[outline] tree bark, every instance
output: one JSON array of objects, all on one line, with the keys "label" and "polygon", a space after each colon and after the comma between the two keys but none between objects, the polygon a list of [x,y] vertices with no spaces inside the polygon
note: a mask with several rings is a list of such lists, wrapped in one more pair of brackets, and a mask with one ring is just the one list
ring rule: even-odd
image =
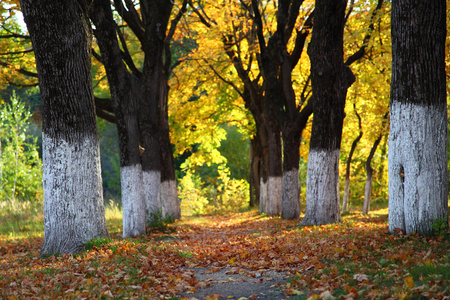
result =
[{"label": "tree bark", "polygon": [[250,207],[255,207],[259,205],[260,199],[260,184],[261,172],[262,150],[261,143],[259,135],[258,129],[256,129],[256,133],[254,137],[250,141],[250,201]]},{"label": "tree bark", "polygon": [[145,212],[146,208],[143,191],[143,176],[140,156],[139,145],[138,110],[138,81],[128,71],[122,59],[121,50],[118,42],[116,36],[118,28],[114,20],[109,0],[95,0],[92,5],[90,11],[90,15],[96,29],[94,31],[101,54],[101,58],[106,71],[112,99],[114,104],[114,109],[119,138],[119,142],[121,173],[121,187],[123,214],[123,237],[130,237],[145,234],[146,228],[146,217]]},{"label": "tree bark", "polygon": [[390,113],[391,117],[388,158],[389,162],[389,232],[394,233],[399,230],[407,234],[416,233],[423,235],[433,235],[433,223],[438,222],[448,227],[447,162],[447,116],[445,66],[446,9],[446,1],[425,1],[399,0],[392,3],[392,21],[391,25],[392,45],[392,76]]},{"label": "tree bark", "polygon": [[291,219],[298,218],[300,214],[300,195],[299,172],[299,167],[300,157],[299,152],[301,136],[301,131],[296,130],[291,126],[283,131],[283,155],[285,159],[283,161],[283,185],[282,194],[281,217],[284,219]]},{"label": "tree bark", "polygon": [[267,156],[268,170],[266,186],[266,197],[264,200],[263,212],[269,215],[278,215],[281,211],[282,185],[282,167],[281,144],[280,130],[275,120],[271,120],[266,123],[268,139],[268,151]]},{"label": "tree bark", "polygon": [[158,214],[163,213],[163,205],[160,191],[161,177],[161,169],[163,165],[161,161],[161,119],[162,99],[165,97],[163,84],[167,84],[164,80],[164,60],[163,62],[166,32],[173,4],[166,1],[143,1],[141,4],[141,11],[145,33],[141,42],[145,55],[142,75],[140,80],[141,92],[139,106],[139,125],[141,132],[142,145],[144,149],[142,160],[144,187],[145,191],[144,194],[147,206],[147,218],[151,219]]},{"label": "tree bark", "polygon": [[307,202],[305,216],[302,221],[301,225],[315,225],[340,222],[339,188],[339,155],[344,115],[345,100],[348,87],[353,83],[355,79],[350,69],[343,64],[343,38],[344,16],[346,1],[342,0],[316,0],[314,25],[311,42],[308,48],[311,64],[311,80],[313,93],[315,98],[314,105],[314,112],[307,175],[307,187],[306,196]]},{"label": "tree bark", "polygon": [[160,137],[161,171],[161,183],[159,191],[160,202],[162,203],[162,208],[163,216],[177,219],[181,218],[181,210],[178,197],[175,173],[173,153],[170,141],[169,130],[168,109],[167,105],[168,101],[168,92],[169,88],[167,85],[168,77],[160,84],[165,85],[161,88],[164,89],[161,93],[160,114]]},{"label": "tree bark", "polygon": [[363,207],[363,215],[367,215],[370,209],[370,204],[372,188],[373,176],[373,171],[374,171],[371,165],[371,162],[378,147],[381,141],[382,137],[381,133],[375,141],[368,157],[366,161],[365,170],[366,168],[367,176],[365,186],[365,195]]},{"label": "tree bark", "polygon": [[284,152],[283,161],[282,180],[281,195],[281,210],[283,218],[297,218],[300,213],[300,204],[299,200],[300,190],[298,177],[300,140],[302,132],[312,111],[301,107],[305,101],[303,99],[298,107],[296,96],[292,84],[292,72],[301,57],[306,39],[312,26],[313,13],[309,14],[301,29],[297,31],[294,49],[289,54],[287,44],[291,37],[298,17],[300,5],[304,2],[299,0],[285,1],[280,1],[277,10],[277,31],[266,42],[263,27],[263,19],[259,9],[259,0],[252,0],[252,7],[260,51],[258,61],[264,81],[265,89],[264,102],[264,113],[266,118],[274,120],[282,132]]},{"label": "tree bark", "polygon": [[98,140],[96,125],[93,93],[90,74],[91,32],[88,16],[88,1],[53,0],[45,1],[22,0],[20,2],[25,21],[27,25],[34,48],[42,101],[43,123],[43,173],[44,203],[44,242],[39,255],[54,254],[71,254],[82,250],[86,242],[95,238],[108,236],[104,212]]},{"label": "tree bark", "polygon": [[352,158],[355,150],[358,143],[361,139],[363,135],[362,129],[361,118],[357,111],[356,112],[356,107],[354,103],[354,110],[356,115],[358,119],[359,130],[359,134],[352,143],[348,158],[347,159],[346,167],[345,182],[343,198],[342,207],[342,212],[345,213],[348,211],[349,189],[350,179],[350,170]]}]

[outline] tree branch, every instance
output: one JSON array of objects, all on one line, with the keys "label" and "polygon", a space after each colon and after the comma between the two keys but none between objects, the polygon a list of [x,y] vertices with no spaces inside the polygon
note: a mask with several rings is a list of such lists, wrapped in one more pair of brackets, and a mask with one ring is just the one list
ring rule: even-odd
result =
[{"label": "tree branch", "polygon": [[360,59],[365,55],[367,46],[371,38],[374,28],[374,21],[375,17],[378,12],[382,7],[383,3],[383,0],[378,0],[377,6],[376,7],[373,11],[371,17],[371,19],[368,32],[364,38],[363,43],[359,50],[349,57],[347,59],[345,63],[346,66],[348,66]]},{"label": "tree branch", "polygon": [[261,15],[258,6],[258,0],[252,0],[252,5],[254,16],[254,21],[256,24],[256,30],[259,44],[262,57],[266,55],[266,47],[264,35],[263,30],[262,16]]},{"label": "tree branch", "polygon": [[122,58],[131,71],[133,75],[134,75],[138,78],[140,78],[141,74],[141,70],[140,72],[135,65],[130,53],[129,52],[128,47],[123,34],[120,30],[120,29],[117,25],[116,29],[119,39],[123,49],[123,51],[121,51]]},{"label": "tree branch", "polygon": [[164,68],[168,75],[172,69],[171,62],[172,59],[171,46],[170,46],[173,36],[174,35],[178,24],[184,14],[187,10],[187,8],[188,0],[184,0],[180,9],[178,13],[175,17],[171,22],[170,28],[165,40],[164,43],[165,59]]},{"label": "tree branch", "polygon": [[111,114],[114,114],[114,107],[111,99],[107,98],[94,97],[95,104],[96,108],[97,108]]},{"label": "tree branch", "polygon": [[96,108],[96,115],[100,118],[105,120],[111,123],[116,124],[116,119],[115,115],[110,114],[100,109]]},{"label": "tree branch", "polygon": [[93,57],[101,63],[104,64],[102,58],[100,54],[98,53],[92,48],[91,50],[92,54]]},{"label": "tree branch", "polygon": [[349,9],[345,17],[344,23],[345,25],[350,15],[353,10],[355,0],[351,0],[350,4]]},{"label": "tree branch", "polygon": [[243,98],[244,98],[244,96],[242,92],[239,89],[233,82],[226,79],[220,74],[216,71],[214,67],[207,62],[205,58],[204,60],[207,64],[210,69],[214,72],[216,76],[224,82],[229,85]]},{"label": "tree branch", "polygon": [[39,82],[38,82],[31,84],[18,84],[9,80],[10,79],[6,79],[6,81],[7,81],[9,85],[16,86],[22,88],[28,88],[35,87],[39,85]]},{"label": "tree branch", "polygon": [[129,0],[125,0],[127,8],[124,7],[122,0],[114,0],[114,5],[118,13],[127,24],[134,33],[141,43],[143,43],[145,39],[145,32],[142,21],[140,18],[138,13],[135,8],[133,3]]},{"label": "tree branch", "polygon": [[294,49],[291,54],[291,63],[293,70],[295,67],[298,63],[301,57],[304,47],[307,38],[313,26],[314,13],[314,9],[308,16],[301,29],[301,30],[297,31],[297,37],[295,43]]},{"label": "tree branch", "polygon": [[10,52],[0,53],[0,56],[5,56],[12,55],[23,54],[33,52],[34,50],[32,47],[31,49],[27,49],[22,51],[18,51]]},{"label": "tree branch", "polygon": [[10,33],[12,34],[4,35],[0,35],[0,39],[18,38],[26,39],[30,39],[30,37],[31,36],[18,34],[14,33]]},{"label": "tree branch", "polygon": [[[31,77],[33,77],[37,78],[38,76],[38,74],[27,70],[22,68],[21,68],[16,71],[22,74]],[[10,67],[10,64],[6,63],[7,62],[0,61],[0,66],[2,66],[8,68]]]},{"label": "tree branch", "polygon": [[[207,27],[209,28],[213,25],[211,24],[217,25],[217,23],[216,22],[211,20],[205,13],[204,17],[201,12],[196,8],[192,2],[192,0],[189,0],[189,4],[193,10],[195,14],[199,17],[200,21]],[[202,11],[204,12],[203,9]]]},{"label": "tree branch", "polygon": [[[286,15],[287,19],[284,30],[285,42],[286,43],[287,43],[291,36],[293,31],[299,14],[300,8],[300,7],[304,1],[305,0],[295,0],[291,1],[288,1],[290,5],[288,7],[288,14]],[[281,0],[279,8],[281,7]]]}]

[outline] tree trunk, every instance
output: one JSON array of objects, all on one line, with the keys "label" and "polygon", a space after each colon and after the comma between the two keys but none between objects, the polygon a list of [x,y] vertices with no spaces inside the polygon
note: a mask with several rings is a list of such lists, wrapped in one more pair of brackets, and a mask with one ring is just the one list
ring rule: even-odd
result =
[{"label": "tree trunk", "polygon": [[261,169],[262,151],[261,144],[259,136],[258,129],[255,135],[250,141],[250,184],[250,207],[255,207],[259,205],[260,199],[260,187]]},{"label": "tree trunk", "polygon": [[342,207],[342,212],[345,213],[348,211],[349,189],[350,179],[350,170],[352,158],[355,150],[358,143],[361,139],[363,135],[362,129],[361,118],[357,111],[356,112],[356,108],[355,104],[353,105],[355,113],[358,119],[359,130],[359,134],[352,143],[351,148],[349,155],[347,159],[346,167],[345,182],[343,198]]},{"label": "tree trunk", "polygon": [[363,213],[364,215],[368,214],[368,213],[370,209],[370,204],[372,187],[373,177],[373,169],[371,165],[371,162],[378,147],[381,141],[382,137],[382,135],[380,135],[376,140],[374,143],[369,155],[366,161],[366,165],[365,168],[367,173],[367,177],[365,187],[365,195],[363,207]]},{"label": "tree trunk", "polygon": [[138,83],[136,79],[131,76],[122,60],[121,50],[116,37],[117,26],[114,20],[109,0],[95,0],[92,5],[90,12],[91,18],[96,28],[94,32],[100,49],[102,62],[106,71],[112,99],[114,103],[115,114],[119,138],[120,159],[121,169],[121,187],[123,214],[123,237],[130,237],[145,234],[146,226],[145,204],[143,190],[143,178],[139,147],[138,108]]},{"label": "tree trunk", "polygon": [[307,187],[306,196],[307,202],[305,216],[302,221],[302,225],[315,225],[331,223],[340,221],[339,189],[339,155],[344,115],[345,100],[348,87],[354,82],[354,77],[350,69],[343,64],[343,35],[344,15],[346,4],[346,0],[316,0],[314,23],[311,42],[308,49],[311,62],[311,76],[312,88],[315,99],[314,104],[314,112],[307,175]]},{"label": "tree trunk", "polygon": [[262,150],[261,169],[260,186],[260,190],[259,213],[265,213],[265,207],[268,200],[267,189],[268,180],[269,176],[269,147],[268,143],[267,130],[265,125],[262,131],[263,135],[261,135],[261,146]]},{"label": "tree trunk", "polygon": [[43,118],[43,174],[44,204],[44,240],[40,255],[64,253],[71,254],[82,250],[86,242],[95,238],[108,236],[104,212],[98,138],[97,134],[92,86],[90,74],[91,32],[88,16],[88,2],[64,0],[33,1],[24,0],[20,1],[25,21],[29,30],[35,54],[41,93]]},{"label": "tree trunk", "polygon": [[299,161],[300,157],[299,152],[301,135],[301,131],[297,130],[291,126],[283,131],[283,152],[284,156],[283,163],[283,180],[281,214],[282,219],[291,219],[298,218],[300,214],[300,195],[299,172]]},{"label": "tree trunk", "polygon": [[173,153],[170,141],[169,131],[168,110],[167,104],[168,102],[168,92],[169,88],[167,85],[167,79],[161,82],[161,87],[160,118],[160,133],[161,167],[161,183],[159,191],[160,200],[162,204],[163,217],[170,217],[176,219],[181,219],[181,210],[178,197],[175,173]]},{"label": "tree trunk", "polygon": [[141,12],[143,17],[145,32],[145,36],[142,42],[142,47],[145,54],[142,77],[140,81],[141,93],[139,108],[140,112],[139,117],[139,126],[141,130],[142,138],[142,145],[145,149],[142,156],[143,177],[144,185],[144,196],[146,200],[147,208],[147,219],[151,219],[157,214],[163,213],[163,203],[160,201],[165,199],[166,186],[165,185],[162,199],[160,192],[162,162],[161,145],[161,136],[165,130],[161,128],[161,99],[166,96],[161,93],[165,91],[161,84],[166,84],[163,73],[164,65],[163,60],[166,32],[173,4],[166,1],[143,1],[141,4]]},{"label": "tree trunk", "polygon": [[152,221],[157,215],[162,213],[162,203],[160,202],[159,191],[161,180],[161,164],[160,143],[159,138],[160,134],[159,121],[158,93],[159,89],[157,83],[160,83],[157,79],[158,68],[154,64],[156,59],[146,53],[144,61],[144,68],[140,83],[141,89],[140,101],[139,106],[140,110],[139,115],[139,126],[141,133],[141,144],[144,149],[141,159],[142,163],[143,175],[144,197],[146,205],[147,220]]},{"label": "tree trunk", "polygon": [[391,117],[388,158],[389,162],[389,230],[392,234],[399,229],[406,234],[415,233],[423,235],[433,235],[432,223],[439,222],[448,227],[447,162],[447,120],[445,62],[446,19],[446,1],[423,1],[399,0],[392,3],[392,76],[390,113]]},{"label": "tree trunk", "polygon": [[277,123],[273,120],[266,123],[268,135],[268,151],[267,155],[268,161],[268,174],[265,188],[266,192],[262,213],[263,212],[269,215],[278,215],[281,211],[282,185],[282,171],[281,148],[281,143],[280,130]]}]

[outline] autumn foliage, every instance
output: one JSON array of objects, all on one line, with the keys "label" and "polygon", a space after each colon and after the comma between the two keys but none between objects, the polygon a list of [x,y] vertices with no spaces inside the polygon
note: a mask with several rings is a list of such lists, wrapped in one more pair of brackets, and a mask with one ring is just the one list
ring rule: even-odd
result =
[{"label": "autumn foliage", "polygon": [[[107,299],[114,298],[163,299],[182,299],[179,293],[192,293],[211,284],[197,280],[193,275],[196,268],[206,268],[210,273],[226,268],[240,272],[253,280],[255,270],[262,274],[270,270],[281,272],[286,275],[287,281],[271,283],[283,290],[286,296],[296,296],[300,299],[322,299],[328,297],[343,299],[412,299],[421,295],[432,299],[442,299],[450,294],[450,240],[447,232],[434,238],[387,234],[386,211],[380,211],[368,218],[355,214],[344,216],[343,223],[323,226],[305,227],[299,226],[301,219],[289,221],[274,217],[261,216],[253,212],[220,216],[209,216],[185,219],[173,224],[164,232],[156,232],[136,239],[122,239],[116,231],[109,240],[89,242],[90,249],[76,255],[66,255],[37,258],[43,238],[35,237],[16,239],[0,236],[0,298],[11,299],[47,299],[66,298],[70,299],[89,298]],[[272,280],[265,276],[261,280]],[[221,295],[225,298],[232,295]]]}]

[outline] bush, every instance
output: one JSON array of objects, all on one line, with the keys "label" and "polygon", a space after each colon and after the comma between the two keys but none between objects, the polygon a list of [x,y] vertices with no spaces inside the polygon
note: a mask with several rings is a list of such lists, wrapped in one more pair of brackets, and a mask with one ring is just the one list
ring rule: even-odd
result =
[{"label": "bush", "polygon": [[249,185],[246,180],[230,179],[228,168],[219,167],[219,176],[213,185],[212,183],[206,184],[200,180],[200,176],[188,171],[184,177],[180,179],[178,192],[181,202],[182,215],[193,215],[234,212],[242,211],[248,208],[249,204]]},{"label": "bush", "polygon": [[31,114],[20,100],[13,93],[10,103],[3,106],[0,112],[0,200],[20,200],[41,201],[43,192],[42,187],[42,163],[37,150],[37,138],[27,133],[31,123]]}]

